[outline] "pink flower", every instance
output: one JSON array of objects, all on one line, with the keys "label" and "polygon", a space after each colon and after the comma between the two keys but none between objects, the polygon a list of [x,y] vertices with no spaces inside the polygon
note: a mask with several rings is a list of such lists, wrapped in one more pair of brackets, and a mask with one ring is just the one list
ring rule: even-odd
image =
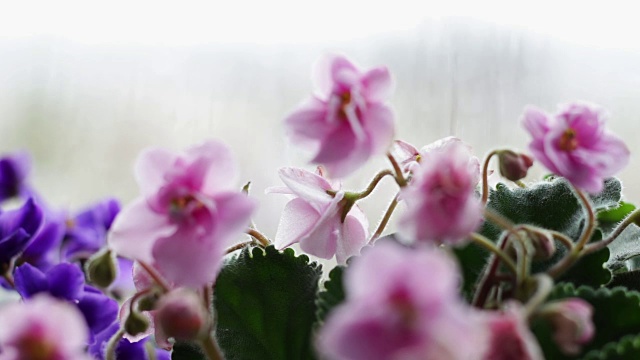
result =
[{"label": "pink flower", "polygon": [[319,334],[318,349],[330,359],[374,360],[379,359],[436,359],[440,360],[461,359],[480,359],[485,339],[481,325],[464,305],[458,295],[459,276],[454,262],[438,250],[429,248],[408,249],[392,242],[380,242],[354,260],[345,275],[346,301],[331,312]]},{"label": "pink flower", "polygon": [[135,173],[142,195],[122,210],[115,219],[109,238],[109,245],[121,256],[151,264],[169,281],[179,285],[199,287],[214,280],[220,267],[225,250],[248,225],[255,206],[254,202],[237,189],[236,184],[237,168],[228,148],[220,142],[209,141],[178,154],[157,148],[144,151],[138,159]]},{"label": "pink flower", "polygon": [[543,360],[542,352],[534,336],[529,330],[525,316],[520,306],[515,303],[510,303],[503,313],[489,313],[484,316],[489,336],[489,343],[488,349],[482,360]]},{"label": "pink flower", "polygon": [[71,360],[90,359],[84,350],[87,344],[89,330],[82,314],[74,305],[53,299],[47,295],[39,295],[23,303],[11,303],[0,308],[0,359],[11,360],[29,359],[34,360]]},{"label": "pink flower", "polygon": [[[343,217],[344,207],[346,203],[344,197],[345,193],[338,188],[334,188],[328,179],[305,170],[293,168],[281,168],[279,172],[280,177],[287,187],[269,189],[268,192],[288,194],[295,196],[286,205],[278,227],[275,239],[275,246],[279,249],[285,248],[295,243],[299,243],[302,250],[310,254],[326,259],[330,259],[335,255],[339,263],[345,263],[346,259],[359,253],[361,248],[367,243],[368,235],[368,222],[363,212],[355,205],[349,209],[348,213]],[[335,196],[328,195],[327,191],[336,191]]]},{"label": "pink flower", "polygon": [[595,328],[592,321],[593,309],[591,305],[582,299],[576,298],[572,298],[554,302],[545,306],[541,311],[541,315],[550,320],[554,329],[554,333],[553,338],[563,352],[568,355],[578,355],[581,350],[581,346],[590,342],[595,333]]},{"label": "pink flower", "polygon": [[407,211],[399,221],[399,233],[403,238],[413,241],[423,241],[441,243],[459,244],[466,241],[466,237],[480,225],[483,211],[481,201],[475,196],[475,187],[479,178],[479,163],[476,157],[471,157],[468,148],[458,141],[449,140],[449,142],[421,153],[422,159],[420,165],[412,168],[413,178],[409,185],[402,190],[401,197],[407,204]]},{"label": "pink flower", "polygon": [[392,88],[392,81],[388,71],[384,66],[363,72],[341,55],[324,58],[316,67],[314,80],[319,91],[284,120],[292,142],[316,152],[312,162],[326,167],[332,177],[343,177],[351,173],[361,166],[372,156],[384,153],[391,144],[394,134],[394,120],[392,112],[384,102],[390,95]]},{"label": "pink flower", "polygon": [[597,193],[602,190],[604,179],[612,176],[624,168],[629,161],[630,152],[620,139],[605,129],[605,115],[602,109],[593,105],[574,103],[566,106],[554,115],[549,115],[534,107],[529,107],[525,109],[522,122],[533,138],[530,144],[530,149],[536,158],[555,174],[565,177],[574,185],[591,193]]},{"label": "pink flower", "polygon": [[401,140],[396,140],[392,146],[391,153],[402,166],[404,171],[409,172],[416,168],[425,156],[432,152],[446,152],[450,149],[460,147],[462,152],[466,152],[469,156],[469,166],[471,171],[479,177],[480,169],[480,163],[478,158],[472,155],[472,150],[470,146],[457,137],[449,136],[424,146],[419,150],[414,146]]},{"label": "pink flower", "polygon": [[201,298],[194,292],[184,288],[179,288],[168,293],[162,296],[158,302],[154,317],[157,326],[161,328],[163,333],[178,340],[194,340],[209,327],[209,314],[207,310],[204,306]]}]

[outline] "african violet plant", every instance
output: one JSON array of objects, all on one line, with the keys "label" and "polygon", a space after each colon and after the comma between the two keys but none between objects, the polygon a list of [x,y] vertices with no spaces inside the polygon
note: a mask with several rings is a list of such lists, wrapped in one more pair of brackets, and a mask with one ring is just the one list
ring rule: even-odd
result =
[{"label": "african violet plant", "polygon": [[[628,163],[629,152],[620,139],[606,130],[604,112],[593,104],[573,103],[550,115],[534,107],[526,109],[521,121],[531,136],[531,156],[508,149],[490,151],[482,164],[461,140],[449,137],[420,149],[394,138],[394,116],[386,102],[393,84],[386,67],[361,71],[344,57],[333,56],[318,64],[317,93],[284,120],[290,140],[313,153],[314,172],[298,168],[284,168],[278,172],[285,186],[270,188],[267,192],[289,196],[273,242],[250,223],[257,202],[237,183],[237,168],[229,149],[219,141],[208,141],[179,153],[155,147],[140,154],[134,172],[142,194],[121,210],[116,200],[107,199],[76,213],[61,211],[48,204],[28,182],[29,160],[25,154],[6,155],[0,162],[0,202],[13,198],[18,207],[0,212],[0,260],[5,288],[23,298],[0,306],[0,359],[483,359],[640,359],[640,294],[638,209],[621,200],[621,182],[612,177]],[[359,205],[387,176],[399,189],[373,233]],[[340,181],[375,156],[386,155],[391,166],[375,175],[363,191],[344,191]],[[339,262],[323,282],[321,266],[288,248],[297,242],[304,253]],[[538,183],[522,183],[535,159],[553,173]],[[498,159],[499,172],[507,184],[489,185],[489,162]],[[382,237],[391,215],[398,216],[398,231]]]}]

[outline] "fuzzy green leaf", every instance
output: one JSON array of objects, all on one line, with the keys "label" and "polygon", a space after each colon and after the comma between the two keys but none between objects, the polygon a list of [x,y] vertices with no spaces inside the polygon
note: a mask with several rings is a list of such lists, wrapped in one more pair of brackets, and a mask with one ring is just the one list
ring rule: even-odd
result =
[{"label": "fuzzy green leaf", "polygon": [[171,355],[171,360],[207,360],[207,358],[198,344],[193,342],[177,342],[173,347]]},{"label": "fuzzy green leaf", "polygon": [[345,295],[343,284],[343,277],[345,266],[337,266],[330,271],[328,280],[324,282],[324,289],[320,292],[316,301],[317,309],[317,319],[319,322],[323,322],[332,309],[344,301]]},{"label": "fuzzy green leaf", "polygon": [[260,248],[244,249],[237,255],[226,262],[217,279],[214,291],[214,304],[217,314],[216,335],[220,346],[227,360],[252,359],[314,359],[314,353],[311,334],[316,312],[315,299],[321,274],[321,266],[316,263],[309,263],[309,258],[304,255],[296,257],[292,249],[286,249],[282,252],[277,251],[272,245],[263,250]]},{"label": "fuzzy green leaf", "polygon": [[[590,303],[594,309],[593,321],[597,331],[592,341],[583,347],[583,355],[592,351],[601,349],[608,344],[618,342],[625,336],[632,334],[640,334],[640,293],[633,291],[629,291],[624,288],[616,288],[612,289],[602,288],[596,289],[584,286],[576,288],[573,284],[561,283],[556,286],[549,297],[549,301],[575,297],[580,298]],[[547,359],[570,359],[579,358],[564,355],[559,351],[551,338],[552,334],[548,325],[543,320],[539,320],[533,324],[533,330],[538,338]]]},{"label": "fuzzy green leaf", "polygon": [[593,350],[586,355],[583,359],[586,360],[635,360],[640,359],[640,334],[633,335],[627,335],[617,342],[613,342],[606,345],[601,349],[597,350]]}]

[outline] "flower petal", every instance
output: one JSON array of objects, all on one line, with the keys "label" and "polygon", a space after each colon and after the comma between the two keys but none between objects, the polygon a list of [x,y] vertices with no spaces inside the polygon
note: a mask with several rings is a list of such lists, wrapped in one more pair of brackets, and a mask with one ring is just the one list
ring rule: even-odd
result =
[{"label": "flower petal", "polygon": [[47,279],[44,273],[35,267],[27,263],[24,264],[19,266],[15,270],[14,277],[16,289],[23,299],[29,298],[38,293],[48,291],[48,284]]},{"label": "flower petal", "polygon": [[297,198],[290,201],[286,204],[279,223],[275,238],[275,245],[277,249],[283,249],[297,242],[310,231],[313,226],[319,219],[321,214],[304,200]]},{"label": "flower petal", "polygon": [[84,281],[84,273],[76,265],[68,263],[61,263],[50,269],[46,274],[50,294],[57,298],[72,301],[80,299],[83,293]]},{"label": "flower petal", "polygon": [[389,98],[393,91],[393,82],[389,70],[385,67],[377,67],[379,68],[374,68],[366,72],[363,76],[361,80],[363,88],[362,93],[368,102],[383,102]]},{"label": "flower petal", "polygon": [[327,192],[328,190],[332,190],[331,185],[328,180],[318,175],[303,169],[288,167],[279,169],[278,173],[281,179],[285,184],[295,195],[312,203],[316,203],[325,204],[331,201],[331,197]]}]

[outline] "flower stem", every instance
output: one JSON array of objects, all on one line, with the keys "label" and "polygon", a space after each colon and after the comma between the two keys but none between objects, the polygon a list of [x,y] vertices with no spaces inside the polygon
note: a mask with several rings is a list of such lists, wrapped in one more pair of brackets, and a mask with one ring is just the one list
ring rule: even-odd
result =
[{"label": "flower stem", "polygon": [[[479,308],[483,308],[494,284],[498,279],[499,274],[497,274],[501,258],[495,255],[494,254],[491,258],[487,267],[484,271],[478,283],[478,287],[473,299],[472,304]],[[499,242],[499,247],[502,251],[505,249],[508,242],[508,235],[504,233]]]},{"label": "flower stem", "polygon": [[483,166],[482,177],[482,203],[485,204],[487,203],[489,194],[488,177],[488,168],[491,158],[498,153],[498,150],[494,150],[489,153],[485,159]]},{"label": "flower stem", "polygon": [[370,183],[366,189],[360,192],[356,193],[349,193],[345,194],[345,197],[352,197],[355,201],[366,197],[371,194],[380,181],[386,176],[392,176],[395,174],[389,169],[378,172],[375,176]]},{"label": "flower stem", "polygon": [[485,237],[477,233],[473,233],[468,237],[473,241],[487,250],[498,256],[513,273],[518,274],[518,269],[516,265],[512,259],[503,251],[495,245],[492,241]]},{"label": "flower stem", "polygon": [[387,153],[387,157],[391,163],[393,167],[396,174],[395,178],[397,183],[401,188],[406,186],[407,185],[407,181],[404,177],[402,170],[396,160],[391,153]]},{"label": "flower stem", "polygon": [[537,285],[535,293],[531,297],[527,303],[526,303],[524,311],[526,316],[529,317],[537,310],[539,306],[543,304],[546,299],[551,291],[553,287],[553,279],[546,274],[542,273],[534,276]]},{"label": "flower stem", "polygon": [[565,247],[569,250],[572,250],[574,246],[572,239],[571,239],[562,233],[558,232],[559,231],[549,230],[547,228],[546,232],[547,231],[556,239],[562,242]]},{"label": "flower stem", "polygon": [[640,207],[628,215],[613,231],[607,238],[602,240],[595,243],[586,245],[584,250],[584,254],[589,254],[597,251],[607,246],[611,243],[631,224],[636,222],[640,216]]},{"label": "flower stem", "polygon": [[165,293],[170,291],[171,287],[169,285],[161,276],[155,269],[148,264],[142,261],[138,261],[138,262],[141,266],[149,275],[156,283],[156,284],[160,286]]},{"label": "flower stem", "polygon": [[514,231],[514,224],[508,219],[500,214],[489,208],[485,208],[484,215],[485,219],[499,226],[500,227],[513,233]]},{"label": "flower stem", "polygon": [[268,238],[258,231],[254,229],[247,229],[246,233],[256,239],[262,246],[266,247],[270,245],[271,245],[271,241]]},{"label": "flower stem", "polygon": [[206,355],[209,360],[225,360],[221,352],[217,343],[213,337],[210,333],[208,336],[204,336],[199,342],[202,349]]},{"label": "flower stem", "polygon": [[237,244],[226,249],[225,254],[229,254],[233,252],[244,248],[254,243],[253,239],[252,241],[248,241]]},{"label": "flower stem", "polygon": [[369,244],[373,244],[373,243],[383,232],[390,219],[392,214],[397,206],[399,202],[398,198],[399,194],[397,194],[391,202],[388,207],[381,221],[370,240],[369,239]]},{"label": "flower stem", "polygon": [[118,343],[122,338],[123,337],[125,332],[124,329],[120,328],[109,340],[106,347],[105,354],[105,360],[116,360],[116,350]]}]

